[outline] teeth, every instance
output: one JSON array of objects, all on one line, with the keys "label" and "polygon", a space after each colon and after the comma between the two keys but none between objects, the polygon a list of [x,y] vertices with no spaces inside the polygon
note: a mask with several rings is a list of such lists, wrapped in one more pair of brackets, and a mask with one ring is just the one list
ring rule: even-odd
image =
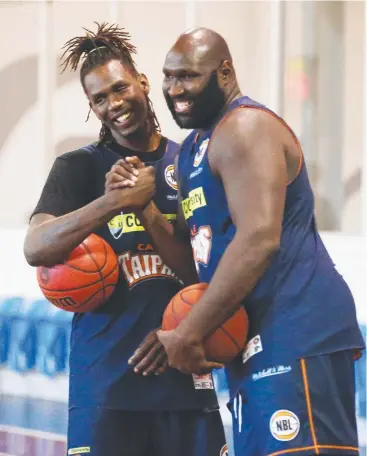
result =
[{"label": "teeth", "polygon": [[176,111],[181,112],[186,111],[189,107],[191,104],[191,102],[185,101],[176,101],[175,103],[175,107]]},{"label": "teeth", "polygon": [[132,113],[128,112],[120,116],[115,120],[118,122],[122,122],[129,118],[131,114]]}]

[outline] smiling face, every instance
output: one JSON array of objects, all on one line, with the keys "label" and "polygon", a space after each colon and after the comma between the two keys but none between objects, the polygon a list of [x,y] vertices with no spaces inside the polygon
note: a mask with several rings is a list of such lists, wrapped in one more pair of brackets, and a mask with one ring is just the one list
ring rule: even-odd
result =
[{"label": "smiling face", "polygon": [[173,48],[167,55],[163,70],[164,75],[163,88],[163,92],[168,106],[175,121],[182,128],[208,129],[220,114],[225,104],[225,94],[219,83],[218,72],[218,66],[213,68],[213,62],[206,62],[200,59],[200,55],[193,53],[187,52],[183,49],[177,49]]},{"label": "smiling face", "polygon": [[84,89],[89,99],[91,108],[99,120],[110,129],[112,134],[116,141],[120,143],[129,136],[138,134],[146,129],[148,110],[148,101],[147,96],[149,92],[149,84],[147,78],[143,75],[134,74],[133,70],[126,66],[120,61],[115,59],[111,59],[106,63],[91,70],[85,75],[83,83]]}]

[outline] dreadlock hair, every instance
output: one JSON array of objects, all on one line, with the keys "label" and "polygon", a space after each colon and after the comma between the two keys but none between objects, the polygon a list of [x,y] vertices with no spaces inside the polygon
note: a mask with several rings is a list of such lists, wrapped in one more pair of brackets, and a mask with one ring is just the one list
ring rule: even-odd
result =
[{"label": "dreadlock hair", "polygon": [[[66,42],[63,47],[64,51],[61,58],[62,73],[69,67],[72,71],[76,71],[81,60],[83,60],[80,70],[80,80],[85,91],[84,80],[85,76],[93,69],[104,64],[113,59],[120,60],[124,66],[128,67],[131,72],[134,76],[138,76],[139,74],[134,61],[132,55],[137,53],[135,46],[130,43],[130,34],[115,24],[110,25],[106,23],[100,24],[96,21],[97,28],[97,32],[95,33],[85,28],[86,36],[75,37]],[[146,96],[148,104],[148,115],[147,122],[148,134],[150,135],[155,131],[160,131],[160,126],[154,111],[150,98]],[[112,135],[110,130],[106,125],[102,124],[99,136],[99,142],[112,139]],[[88,113],[87,121],[89,117]]]}]

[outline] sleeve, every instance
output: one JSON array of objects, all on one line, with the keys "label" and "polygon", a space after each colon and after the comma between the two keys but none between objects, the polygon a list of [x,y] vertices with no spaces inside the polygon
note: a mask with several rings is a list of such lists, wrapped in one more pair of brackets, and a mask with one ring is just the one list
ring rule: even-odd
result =
[{"label": "sleeve", "polygon": [[92,172],[92,156],[87,152],[82,150],[65,154],[57,158],[52,167],[42,191],[40,198],[30,218],[37,213],[44,213],[52,215],[56,217],[64,215],[74,211],[86,205],[94,199],[93,184],[94,180],[91,176]]}]

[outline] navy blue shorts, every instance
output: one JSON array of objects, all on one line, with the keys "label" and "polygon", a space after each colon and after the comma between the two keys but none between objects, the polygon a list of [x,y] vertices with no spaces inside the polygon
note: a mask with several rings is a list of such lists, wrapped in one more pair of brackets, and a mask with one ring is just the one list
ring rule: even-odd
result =
[{"label": "navy blue shorts", "polygon": [[199,411],[165,412],[147,412],[114,410],[102,408],[86,408],[70,407],[69,412],[68,441],[68,455],[81,456],[227,456],[228,452],[225,440],[224,431],[219,411],[217,410],[209,412]]},{"label": "navy blue shorts", "polygon": [[297,360],[291,363],[273,363],[247,375],[241,386],[240,392],[229,405],[233,420],[234,446],[236,456],[264,456],[330,454],[343,456],[358,454],[358,443],[355,406],[354,360],[352,352],[342,351],[331,354]]}]

